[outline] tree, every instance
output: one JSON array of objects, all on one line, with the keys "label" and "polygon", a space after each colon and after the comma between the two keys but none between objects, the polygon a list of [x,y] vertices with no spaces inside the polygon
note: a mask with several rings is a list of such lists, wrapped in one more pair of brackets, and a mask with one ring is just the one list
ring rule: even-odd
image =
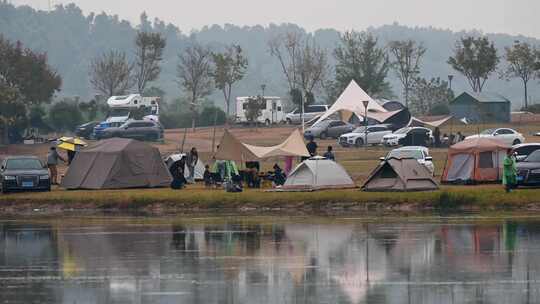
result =
[{"label": "tree", "polygon": [[245,115],[248,122],[254,123],[256,126],[258,117],[262,114],[262,110],[266,107],[266,99],[262,96],[258,95],[260,96],[254,97],[252,97],[248,98],[246,105]]},{"label": "tree", "polygon": [[395,70],[398,77],[403,86],[404,98],[406,107],[409,107],[409,93],[415,79],[420,72],[420,62],[427,49],[423,45],[419,44],[412,40],[407,40],[405,41],[392,41],[389,46],[390,50],[394,57],[392,65]]},{"label": "tree", "polygon": [[506,55],[505,57],[508,64],[505,70],[502,72],[501,77],[509,80],[512,78],[519,78],[522,80],[524,89],[524,105],[526,109],[528,106],[528,84],[529,80],[536,78],[540,65],[539,61],[540,51],[528,43],[524,42],[515,41],[514,46],[505,48]]},{"label": "tree", "polygon": [[50,101],[55,92],[59,90],[62,83],[61,77],[48,65],[46,53],[37,53],[27,48],[23,48],[21,43],[14,44],[0,36],[0,126],[3,131],[3,135],[0,139],[5,143],[9,143],[10,132],[20,134],[21,130],[26,127],[27,113],[30,106],[51,102]]},{"label": "tree", "polygon": [[179,54],[179,62],[177,66],[177,74],[180,84],[189,95],[191,111],[193,115],[192,118],[192,129],[195,130],[195,122],[197,114],[197,104],[199,100],[211,94],[212,90],[212,83],[210,75],[211,69],[211,65],[210,61],[211,53],[208,48],[195,43]]},{"label": "tree", "polygon": [[269,41],[269,46],[271,55],[277,58],[287,81],[289,88],[289,92],[292,102],[300,107],[304,100],[304,106],[314,101],[314,92],[322,87],[324,81],[329,69],[327,52],[323,49],[311,39],[307,38],[303,39],[300,33],[296,32],[289,32],[284,35],[278,35]]},{"label": "tree", "polygon": [[491,73],[495,71],[499,62],[499,56],[497,55],[497,51],[493,43],[489,41],[487,37],[469,37],[461,38],[456,44],[454,51],[454,56],[449,58],[447,62],[454,69],[464,75],[467,79],[473,91],[477,93],[481,92],[485,84]]},{"label": "tree", "polygon": [[61,131],[70,131],[74,129],[83,122],[83,117],[81,112],[77,103],[69,99],[65,99],[52,105],[49,111],[49,121],[50,125],[54,130]]},{"label": "tree", "polygon": [[336,84],[339,91],[343,91],[352,79],[357,82],[369,95],[380,95],[389,91],[390,86],[386,79],[390,66],[388,55],[384,49],[377,46],[378,41],[376,37],[369,33],[364,32],[360,33],[355,31],[348,31],[340,36],[340,44],[334,51],[334,56],[337,61],[335,69],[336,77]]},{"label": "tree", "polygon": [[225,51],[221,53],[212,53],[212,58],[214,65],[211,75],[212,75],[216,88],[222,91],[225,100],[227,117],[230,113],[230,104],[232,85],[241,80],[245,75],[248,63],[247,59],[244,55],[242,49],[239,45],[232,45],[227,47]]},{"label": "tree", "polygon": [[453,93],[449,88],[448,82],[444,81],[439,78],[433,78],[429,80],[422,78],[416,78],[411,88],[411,93],[410,108],[412,113],[419,115],[431,115],[446,114],[443,112],[448,112],[448,104],[454,97]]},{"label": "tree", "polygon": [[136,67],[134,76],[139,94],[143,93],[146,87],[147,83],[156,80],[159,76],[161,69],[159,64],[163,59],[163,51],[166,45],[166,40],[160,33],[138,32],[135,40],[136,50],[136,59],[135,63]]},{"label": "tree", "polygon": [[125,52],[113,51],[111,50],[94,59],[90,65],[90,82],[97,91],[108,97],[125,94],[129,89],[133,87],[134,83],[132,75],[133,65],[128,62]]}]

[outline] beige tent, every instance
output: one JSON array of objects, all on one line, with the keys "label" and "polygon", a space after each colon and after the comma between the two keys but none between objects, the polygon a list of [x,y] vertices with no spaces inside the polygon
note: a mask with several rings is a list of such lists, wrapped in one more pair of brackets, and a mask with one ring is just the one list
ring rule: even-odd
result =
[{"label": "beige tent", "polygon": [[291,172],[282,188],[284,190],[310,190],[333,189],[352,188],[356,187],[352,179],[343,167],[334,161],[321,157],[314,157],[304,161],[300,164]]},{"label": "beige tent", "polygon": [[221,142],[218,150],[215,155],[216,159],[247,161],[253,161],[278,156],[309,156],[309,153],[306,148],[301,134],[298,129],[295,129],[291,135],[282,143],[278,145],[267,147],[251,145],[240,142],[236,137],[226,130]]},{"label": "beige tent", "polygon": [[350,83],[329,110],[325,113],[316,121],[314,125],[340,111],[342,120],[347,121],[355,114],[359,117],[365,117],[365,109],[363,103],[365,100],[369,101],[368,107],[368,112],[389,112],[375,101],[352,79]]},{"label": "beige tent", "polygon": [[[433,128],[437,127],[441,127],[449,125],[463,125],[466,123],[450,115],[448,116],[441,116],[431,117],[427,119],[425,118],[420,118],[412,117],[411,122],[410,121],[409,126],[414,127],[429,127]],[[430,118],[435,118],[433,119]]]},{"label": "beige tent", "polygon": [[416,159],[409,158],[401,159],[392,158],[385,161],[376,168],[362,187],[363,191],[418,191],[437,190],[438,188],[437,184],[434,180],[428,169],[424,166],[418,163]]}]

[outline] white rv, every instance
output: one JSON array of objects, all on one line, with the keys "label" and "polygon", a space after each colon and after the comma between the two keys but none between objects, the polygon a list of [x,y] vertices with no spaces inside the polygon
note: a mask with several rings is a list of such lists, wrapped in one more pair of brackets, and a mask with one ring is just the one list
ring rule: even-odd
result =
[{"label": "white rv", "polygon": [[[270,96],[265,96],[264,98],[266,101],[266,107],[262,110],[261,114],[258,118],[257,121],[261,123],[265,123],[267,125],[273,124],[280,123],[284,122],[285,114],[283,108],[282,101],[280,97]],[[248,121],[245,114],[247,106],[246,105],[250,98],[258,98],[255,96],[250,97],[236,97],[236,119],[238,123],[247,123]]]},{"label": "white rv", "polygon": [[146,108],[144,119],[147,119],[155,121],[159,121],[159,105],[160,97],[143,97],[138,94],[129,94],[131,95],[117,96],[111,96],[107,101],[109,112],[107,116],[106,122],[112,123],[125,122],[130,116],[130,111],[144,107]]}]

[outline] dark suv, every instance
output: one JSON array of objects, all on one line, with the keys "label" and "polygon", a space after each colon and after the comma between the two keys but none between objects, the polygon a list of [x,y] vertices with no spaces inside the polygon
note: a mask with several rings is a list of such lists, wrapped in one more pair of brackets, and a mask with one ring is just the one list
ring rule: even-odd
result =
[{"label": "dark suv", "polygon": [[111,127],[103,130],[100,138],[113,138],[111,137],[129,138],[143,140],[157,141],[163,138],[163,127],[157,122],[149,120],[128,120],[123,124],[119,127]]},{"label": "dark suv", "polygon": [[1,162],[0,169],[0,184],[2,193],[5,193],[13,191],[24,191],[35,190],[50,191],[51,187],[49,174],[48,170],[41,161],[41,160],[34,156],[11,156],[6,158]]}]

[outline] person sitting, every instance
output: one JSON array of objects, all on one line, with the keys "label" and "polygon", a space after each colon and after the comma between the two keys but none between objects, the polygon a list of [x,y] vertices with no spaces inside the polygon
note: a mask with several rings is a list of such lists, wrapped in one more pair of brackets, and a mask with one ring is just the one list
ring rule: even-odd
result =
[{"label": "person sitting", "polygon": [[327,148],[327,152],[324,153],[323,156],[324,157],[333,161],[335,161],[335,156],[333,152],[332,153],[333,148],[332,146],[328,146]]},{"label": "person sitting", "polygon": [[203,174],[203,178],[205,186],[206,187],[210,187],[214,184],[212,176],[212,174],[210,171],[209,165],[205,165],[205,170]]},{"label": "person sitting", "polygon": [[172,189],[182,189],[185,185],[187,181],[186,180],[184,174],[185,165],[185,161],[183,157],[181,160],[176,162],[172,164],[169,170],[173,179],[173,180],[170,185]]},{"label": "person sitting", "polygon": [[226,192],[232,192],[234,193],[243,191],[242,180],[239,174],[233,174],[230,181],[226,182],[225,187]]},{"label": "person sitting", "polygon": [[274,170],[269,177],[269,178],[273,183],[276,186],[281,186],[285,183],[286,179],[286,177],[282,170],[279,166],[278,164],[274,164],[273,168]]}]

